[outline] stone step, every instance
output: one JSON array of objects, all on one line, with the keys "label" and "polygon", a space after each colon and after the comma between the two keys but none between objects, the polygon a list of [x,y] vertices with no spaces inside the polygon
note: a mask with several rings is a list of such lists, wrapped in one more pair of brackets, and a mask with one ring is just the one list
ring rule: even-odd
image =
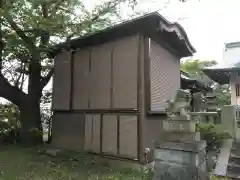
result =
[{"label": "stone step", "polygon": [[61,150],[60,149],[48,148],[46,149],[40,149],[37,151],[41,154],[43,154],[54,157],[60,154],[61,152]]},{"label": "stone step", "polygon": [[[233,143],[232,150],[232,151],[236,151],[240,152],[240,144],[238,143]],[[240,154],[240,153],[239,152],[239,154]]]},{"label": "stone step", "polygon": [[227,171],[231,173],[239,173],[240,171],[240,165],[232,162],[230,162],[227,167]]},{"label": "stone step", "polygon": [[231,155],[232,154],[236,156],[239,156],[240,158],[240,148],[236,147],[238,148],[235,147],[232,147],[231,151]]},{"label": "stone step", "polygon": [[227,179],[228,178],[232,180],[240,180],[240,174],[238,173],[239,174],[233,173],[228,173],[227,175]]},{"label": "stone step", "polygon": [[229,162],[236,164],[240,164],[240,156],[233,153],[232,152],[229,158]]}]

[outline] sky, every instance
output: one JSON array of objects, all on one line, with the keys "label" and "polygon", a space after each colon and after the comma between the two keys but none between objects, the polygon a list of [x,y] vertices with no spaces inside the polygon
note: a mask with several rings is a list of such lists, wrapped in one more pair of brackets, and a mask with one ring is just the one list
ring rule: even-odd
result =
[{"label": "sky", "polygon": [[[224,43],[236,41],[240,41],[240,13],[239,9],[240,5],[240,0],[188,0],[184,3],[179,2],[179,0],[138,0],[139,4],[135,7],[135,11],[140,12],[146,11],[150,12],[158,10],[164,16],[169,20],[173,22],[177,22],[181,24],[184,28],[190,40],[190,41],[197,51],[197,53],[191,59],[211,60],[215,60],[221,63]],[[97,4],[98,4],[105,0],[84,0],[87,8],[91,9]],[[121,10],[121,16],[126,17],[131,13],[132,9],[122,5]]]},{"label": "sky", "polygon": [[[184,28],[187,33],[192,44],[196,48],[197,52],[194,58],[207,59],[213,59],[221,62],[223,49],[224,47],[224,43],[235,41],[240,41],[240,24],[238,23],[240,19],[240,13],[239,9],[240,5],[240,0],[189,0],[186,4],[176,5],[176,3],[168,8],[167,15],[176,20],[180,18],[178,21]],[[186,18],[181,20],[181,17]]]},{"label": "sky", "polygon": [[[135,9],[135,11],[150,11],[148,12],[159,10],[159,12],[169,20],[173,22],[179,22],[184,28],[187,33],[191,43],[196,48],[197,52],[192,58],[196,59],[211,60],[221,61],[223,48],[225,43],[235,41],[240,41],[240,24],[238,23],[240,19],[240,13],[239,9],[240,5],[240,0],[188,0],[184,3],[182,3],[177,0],[138,0],[138,4]],[[91,7],[101,0],[86,0],[87,4]],[[123,6],[121,12],[125,16],[130,10]]]},{"label": "sky", "polygon": [[179,22],[184,28],[187,33],[191,43],[196,48],[197,52],[193,58],[208,60],[208,59],[213,60],[220,62],[222,58],[222,52],[224,47],[224,43],[235,41],[240,41],[240,24],[238,23],[240,19],[240,13],[239,9],[240,5],[240,0],[189,0],[185,3],[180,3],[176,0],[171,0],[171,1],[168,7],[161,11],[169,20]]}]

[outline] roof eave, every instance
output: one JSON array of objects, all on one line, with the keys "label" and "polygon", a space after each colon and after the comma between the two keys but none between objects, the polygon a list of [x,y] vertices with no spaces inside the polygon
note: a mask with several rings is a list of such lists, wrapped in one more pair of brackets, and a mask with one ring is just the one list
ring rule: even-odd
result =
[{"label": "roof eave", "polygon": [[[192,56],[196,51],[192,45],[191,44],[188,38],[186,33],[181,25],[177,23],[172,23],[167,20],[157,12],[153,12],[153,13],[121,23],[116,25],[96,32],[83,37],[76,38],[64,43],[57,44],[53,49],[51,53],[53,57],[60,51],[63,49],[76,49],[78,45],[82,43],[82,47],[84,43],[83,41],[87,42],[87,40],[91,39],[92,41],[93,37],[100,37],[103,33],[106,39],[108,39],[106,37],[109,32],[109,36],[114,35],[121,33],[122,32],[117,29],[126,29],[131,31],[133,32],[126,32],[130,34],[139,33],[145,35],[147,30],[147,32],[154,32],[156,33],[160,28],[160,30],[168,32],[169,34],[173,33],[179,38],[174,40],[178,41],[178,46],[182,49],[179,49],[182,57]],[[122,36],[126,35],[122,33],[121,37]],[[145,26],[141,25],[145,24]]]}]

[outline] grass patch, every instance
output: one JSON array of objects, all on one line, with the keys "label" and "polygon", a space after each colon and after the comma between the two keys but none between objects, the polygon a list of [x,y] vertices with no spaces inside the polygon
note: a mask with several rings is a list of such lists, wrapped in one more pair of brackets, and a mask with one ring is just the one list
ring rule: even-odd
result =
[{"label": "grass patch", "polygon": [[[95,163],[94,157],[90,155],[78,153],[79,154],[67,154],[60,157],[51,157],[44,155],[39,155],[37,148],[23,148],[16,146],[8,146],[7,148],[1,151],[0,147],[0,180],[152,180],[152,173],[147,173],[139,172],[135,170],[131,169],[119,169],[111,168],[100,163]],[[210,180],[227,180],[227,178],[221,178],[212,176]]]},{"label": "grass patch", "polygon": [[211,180],[231,180],[225,177],[223,177],[211,176]]},{"label": "grass patch", "polygon": [[89,155],[81,154],[70,157],[71,156],[57,157],[53,158],[37,153],[37,149],[29,148],[24,148],[13,146],[9,146],[4,151],[0,151],[0,180],[24,180],[28,179],[35,180],[96,180],[138,180],[143,179],[150,180],[151,178],[149,174],[145,174],[131,169],[115,169],[105,166],[102,164],[94,163],[93,157]]}]

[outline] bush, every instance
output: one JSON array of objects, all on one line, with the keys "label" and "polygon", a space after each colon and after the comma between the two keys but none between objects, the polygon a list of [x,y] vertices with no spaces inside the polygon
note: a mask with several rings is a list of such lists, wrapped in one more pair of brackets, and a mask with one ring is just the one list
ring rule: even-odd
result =
[{"label": "bush", "polygon": [[10,132],[11,128],[9,124],[7,122],[1,121],[0,122],[0,143],[2,143],[8,141],[10,137]]},{"label": "bush", "polygon": [[206,150],[207,152],[213,150],[219,150],[224,139],[227,139],[232,138],[230,134],[227,132],[219,130],[216,126],[216,125],[208,123],[198,123],[197,126],[197,131],[201,133],[200,134],[201,139],[206,141],[207,145]]}]

